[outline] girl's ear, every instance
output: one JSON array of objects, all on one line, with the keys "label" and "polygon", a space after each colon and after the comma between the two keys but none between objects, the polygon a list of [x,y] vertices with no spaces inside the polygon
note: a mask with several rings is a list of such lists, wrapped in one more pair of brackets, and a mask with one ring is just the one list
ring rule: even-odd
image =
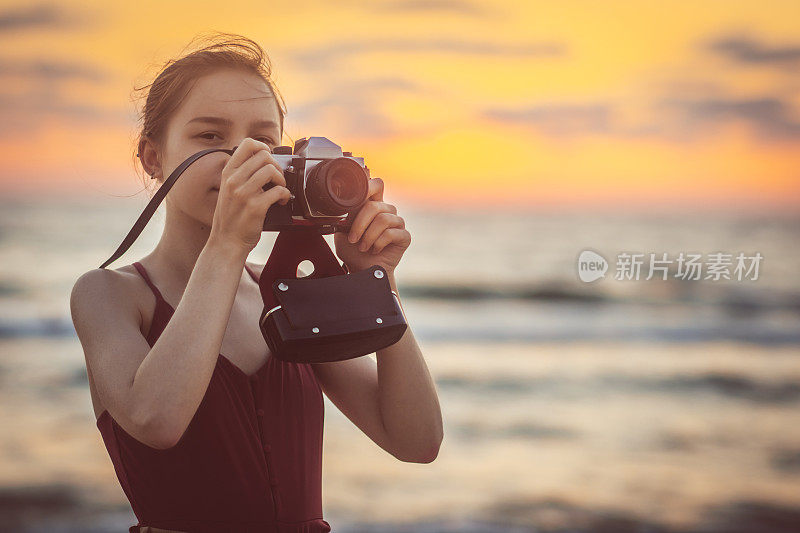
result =
[{"label": "girl's ear", "polygon": [[158,152],[156,148],[148,138],[144,138],[140,141],[138,154],[141,163],[145,171],[154,179],[162,182],[162,172],[160,160]]}]

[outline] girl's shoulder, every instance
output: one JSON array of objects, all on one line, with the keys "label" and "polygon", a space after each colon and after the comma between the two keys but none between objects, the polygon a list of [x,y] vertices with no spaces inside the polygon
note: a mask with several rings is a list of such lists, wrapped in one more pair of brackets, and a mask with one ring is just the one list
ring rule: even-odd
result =
[{"label": "girl's shoulder", "polygon": [[137,315],[140,328],[146,329],[148,309],[152,307],[152,302],[155,296],[133,264],[129,264],[117,269],[108,268],[104,269],[97,268],[86,272],[77,279],[72,289],[70,300],[74,318],[78,310],[89,308],[106,308],[110,306],[119,309],[124,309],[128,312]]},{"label": "girl's shoulder", "polygon": [[79,277],[73,286],[72,293],[72,298],[81,297],[87,298],[101,296],[118,302],[139,292],[139,279],[146,288],[144,281],[136,270],[133,264],[114,269],[106,268],[96,268],[86,272]]}]

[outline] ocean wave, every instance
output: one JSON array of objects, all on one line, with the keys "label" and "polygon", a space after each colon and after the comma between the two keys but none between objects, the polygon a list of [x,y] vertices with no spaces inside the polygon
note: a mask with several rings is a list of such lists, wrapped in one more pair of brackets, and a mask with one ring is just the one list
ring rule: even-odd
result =
[{"label": "ocean wave", "polygon": [[586,396],[596,397],[602,393],[611,394],[629,393],[634,395],[651,394],[715,394],[720,396],[762,403],[786,403],[800,400],[800,381],[787,380],[774,382],[759,381],[742,375],[731,373],[709,372],[695,375],[679,374],[664,376],[642,376],[618,374],[602,374],[586,378],[574,378],[559,376],[538,376],[534,377],[514,376],[471,377],[441,374],[436,378],[437,385],[443,390],[466,393],[477,397],[491,395],[525,395],[536,394],[577,397]]},{"label": "ocean wave", "polygon": [[58,317],[36,317],[34,318],[10,319],[0,319],[0,339],[27,338],[48,338],[77,337],[72,321]]},{"label": "ocean wave", "polygon": [[[427,306],[423,303],[406,300],[404,306],[407,318],[416,336],[423,342],[476,342],[480,343],[609,341],[687,343],[724,341],[765,345],[800,345],[800,330],[790,316],[775,320],[772,316],[762,319],[728,319],[723,316],[703,314],[691,309],[671,314],[646,308],[610,305],[600,307],[566,304],[479,307],[454,304]],[[31,338],[62,338],[77,337],[70,317],[53,316],[0,318],[0,339]]]},{"label": "ocean wave", "polygon": [[771,464],[775,470],[784,473],[800,473],[800,448],[795,448],[793,449],[782,449],[777,451],[772,455]]},{"label": "ocean wave", "polygon": [[577,432],[568,428],[524,422],[519,422],[504,426],[498,426],[475,422],[473,423],[458,423],[448,428],[448,433],[452,433],[461,439],[469,441],[483,439],[504,440],[511,438],[534,439],[571,439],[580,436]]},{"label": "ocean wave", "polygon": [[[402,284],[398,287],[405,298],[471,302],[485,300],[513,300],[539,302],[612,303],[648,304],[652,305],[677,304],[706,305],[725,309],[731,313],[739,315],[782,310],[800,313],[800,293],[763,288],[755,289],[746,285],[722,284],[706,281],[673,280],[667,281],[654,280],[601,285],[571,283],[560,281],[549,281],[516,285],[507,283],[422,283]],[[639,283],[636,291],[631,290],[630,283]]]}]

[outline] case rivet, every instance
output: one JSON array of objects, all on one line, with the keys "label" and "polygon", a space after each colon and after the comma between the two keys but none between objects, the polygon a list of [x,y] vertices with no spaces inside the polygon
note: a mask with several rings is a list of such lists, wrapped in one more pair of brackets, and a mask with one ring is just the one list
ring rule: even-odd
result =
[{"label": "case rivet", "polygon": [[382,270],[375,270],[374,272],[374,276],[379,279],[382,278],[383,278],[384,274]]},{"label": "case rivet", "polygon": [[317,327],[313,327],[312,330],[313,333],[317,333],[319,332],[319,328]]},{"label": "case rivet", "polygon": [[383,322],[381,318],[376,318],[376,323],[381,324],[383,323],[381,322]]},{"label": "case rivet", "polygon": [[279,290],[284,291],[288,290],[288,286],[284,283],[280,283],[278,286]]}]

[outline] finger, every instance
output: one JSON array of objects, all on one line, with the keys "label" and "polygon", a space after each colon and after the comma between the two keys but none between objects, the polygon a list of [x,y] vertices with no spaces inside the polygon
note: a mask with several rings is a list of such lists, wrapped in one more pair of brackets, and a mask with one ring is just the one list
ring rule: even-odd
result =
[{"label": "finger", "polygon": [[225,166],[231,170],[234,170],[239,167],[255,153],[265,149],[270,152],[272,152],[268,145],[264,143],[251,138],[245,138],[237,147]]},{"label": "finger", "polygon": [[399,216],[386,212],[382,212],[375,216],[373,220],[361,239],[359,246],[359,251],[367,251],[385,230],[390,227],[397,228],[405,228],[404,220]]},{"label": "finger", "polygon": [[264,191],[264,186],[270,183],[277,185],[286,186],[286,182],[281,172],[274,165],[267,165],[255,171],[248,181],[240,187],[245,194],[256,194]]},{"label": "finger", "polygon": [[235,183],[242,184],[247,182],[255,172],[262,168],[269,166],[277,169],[280,174],[279,183],[285,186],[286,182],[278,163],[267,151],[261,150],[254,154],[246,161],[228,178]]},{"label": "finger", "polygon": [[368,201],[359,211],[353,220],[349,234],[348,240],[352,243],[357,242],[371,221],[374,216],[381,212],[388,212],[394,214],[398,213],[395,205],[377,201]]},{"label": "finger", "polygon": [[389,228],[383,232],[371,247],[370,253],[375,254],[380,253],[388,244],[395,244],[406,247],[411,243],[411,234],[406,228]]},{"label": "finger", "polygon": [[255,171],[269,162],[268,155],[268,151],[262,149],[252,153],[249,158],[242,163],[239,167],[233,169],[226,166],[223,170],[223,180],[229,181],[233,184],[240,185],[244,184]]},{"label": "finger", "polygon": [[368,200],[383,201],[384,181],[380,178],[377,177],[369,179],[368,184]]},{"label": "finger", "polygon": [[250,197],[250,202],[260,211],[266,214],[269,208],[275,203],[280,203],[284,205],[289,201],[291,194],[288,188],[281,186],[276,186],[255,196]]}]

